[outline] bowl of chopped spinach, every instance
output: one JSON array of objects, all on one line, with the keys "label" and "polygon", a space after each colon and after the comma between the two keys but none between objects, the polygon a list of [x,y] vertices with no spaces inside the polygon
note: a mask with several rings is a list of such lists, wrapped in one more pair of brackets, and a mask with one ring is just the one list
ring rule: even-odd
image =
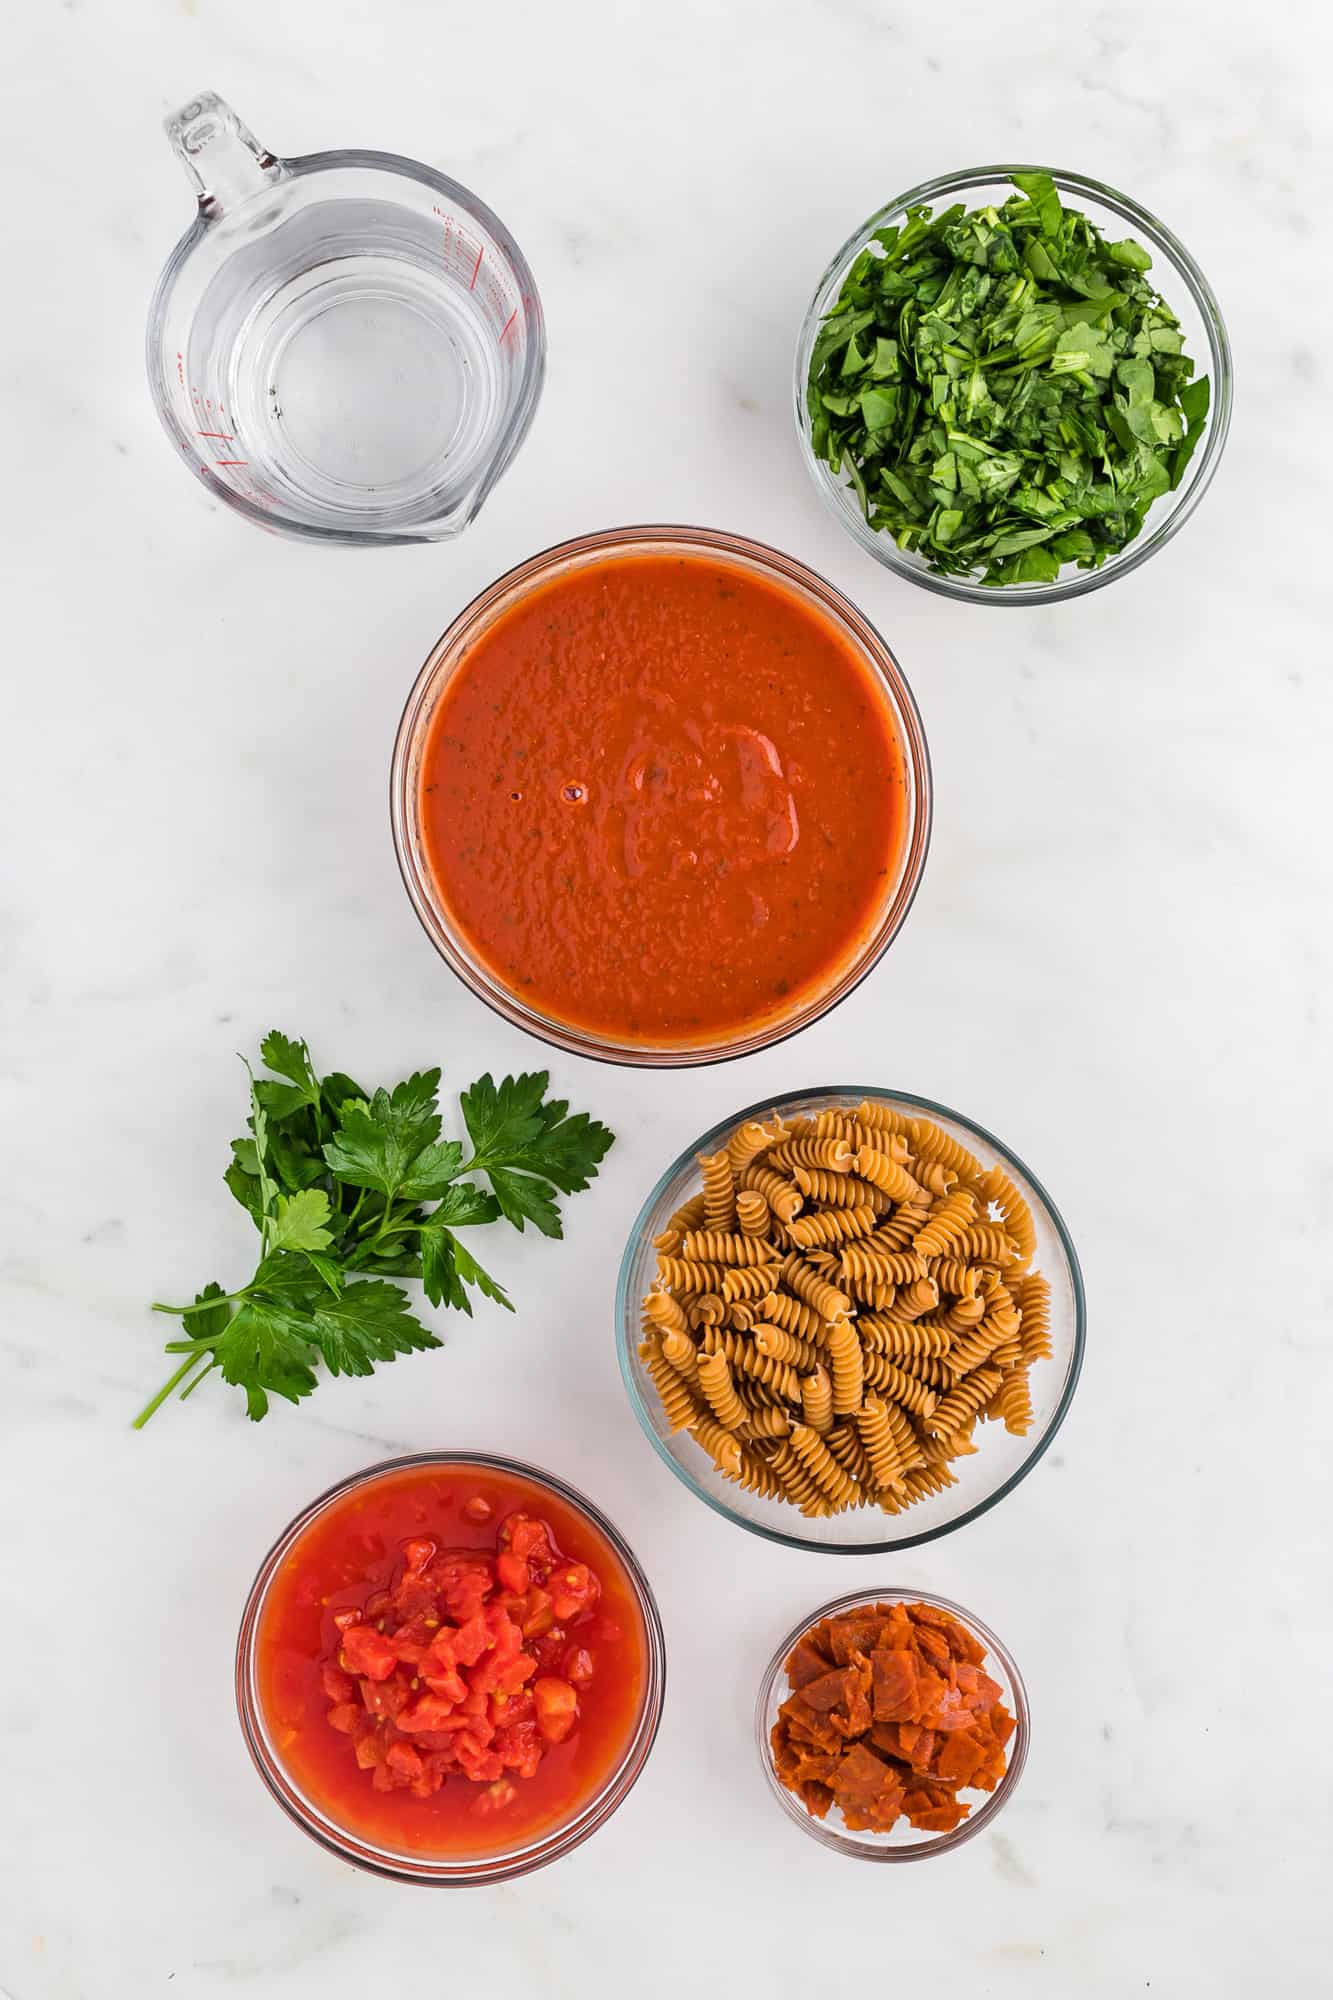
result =
[{"label": "bowl of chopped spinach", "polygon": [[796,415],[807,461],[822,494],[859,543],[890,568],[937,593],[974,602],[1045,603],[1095,590],[1142,563],[1184,526],[1213,477],[1228,429],[1232,391],[1230,347],[1216,300],[1198,265],[1170,231],[1131,199],[1081,175],[1031,167],[991,166],[948,175],[919,186],[876,214],[846,242],[824,274],[802,329],[796,360]]}]

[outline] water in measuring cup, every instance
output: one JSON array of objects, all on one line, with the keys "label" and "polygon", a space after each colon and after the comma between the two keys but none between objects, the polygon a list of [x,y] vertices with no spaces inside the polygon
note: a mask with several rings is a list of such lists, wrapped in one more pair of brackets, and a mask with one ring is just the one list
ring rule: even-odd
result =
[{"label": "water in measuring cup", "polygon": [[314,204],[234,250],[205,289],[191,330],[188,368],[195,395],[226,412],[250,489],[260,498],[316,527],[408,527],[433,518],[477,485],[507,417],[512,356],[497,335],[496,316],[508,301],[474,287],[441,260],[439,225],[389,202],[341,200]]}]

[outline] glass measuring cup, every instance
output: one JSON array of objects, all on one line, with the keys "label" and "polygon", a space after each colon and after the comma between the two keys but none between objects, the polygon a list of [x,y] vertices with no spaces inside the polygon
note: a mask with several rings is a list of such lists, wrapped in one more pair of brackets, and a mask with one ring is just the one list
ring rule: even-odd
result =
[{"label": "glass measuring cup", "polygon": [[342,150],[282,159],[263,148],[222,98],[205,92],[167,120],[166,132],[198,195],[198,215],[162,271],[150,308],[146,353],[151,391],[168,436],[211,493],[264,527],[303,538],[367,545],[444,539],[466,528],[523,440],[535,410],[544,374],[546,334],[530,267],[498,218],[468,190],[424,165],[392,154]]}]

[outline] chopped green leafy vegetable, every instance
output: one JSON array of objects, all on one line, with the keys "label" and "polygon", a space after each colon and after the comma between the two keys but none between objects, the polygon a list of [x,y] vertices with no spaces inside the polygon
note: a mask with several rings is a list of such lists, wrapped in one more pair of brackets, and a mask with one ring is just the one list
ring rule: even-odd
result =
[{"label": "chopped green leafy vegetable", "polygon": [[903,223],[884,228],[856,258],[814,343],[807,389],[813,451],[854,488],[866,520],[941,574],[974,577],[988,586],[1054,580],[1066,562],[1094,570],[1136,538],[1154,501],[1178,486],[1208,419],[1209,383],[1195,377],[1175,315],[1146,278],[1152,259],[1135,241],[1106,242],[1088,216],[1063,205],[1049,173],[1015,173],[1016,192],[998,208],[910,208]]},{"label": "chopped green leafy vegetable", "polygon": [[181,1319],[181,1337],[165,1349],[185,1359],[134,1422],[140,1429],[174,1390],[184,1400],[213,1369],[245,1393],[249,1417],[261,1420],[274,1393],[296,1403],[318,1387],[317,1361],[335,1375],[370,1375],[377,1364],[442,1344],[416,1317],[398,1278],[419,1279],[429,1301],[471,1314],[471,1289],[512,1311],[505,1289],[477,1261],[454,1232],[505,1218],[521,1231],[529,1219],[548,1237],[563,1234],[557,1197],[586,1189],[614,1139],[608,1128],[547,1095],[547,1072],[476,1081],[460,1100],[472,1151],[442,1136],[438,1068],[414,1074],[391,1090],[368,1093],[341,1072],[318,1078],[305,1045],[273,1031],[260,1046],[265,1076],[251,1076],[247,1133],[233,1142],[224,1181],[261,1233],[260,1259],[250,1282],[230,1293],[210,1282],[189,1306],[154,1306]]}]

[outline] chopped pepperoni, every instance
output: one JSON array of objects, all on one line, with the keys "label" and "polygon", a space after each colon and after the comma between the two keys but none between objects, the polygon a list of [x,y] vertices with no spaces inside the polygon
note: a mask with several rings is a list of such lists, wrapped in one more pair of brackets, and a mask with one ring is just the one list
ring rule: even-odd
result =
[{"label": "chopped pepperoni", "polygon": [[1005,1745],[1014,1728],[999,1682],[982,1670],[986,1650],[957,1620],[929,1605],[878,1605],[812,1627],[794,1647],[786,1662],[791,1693],[781,1705],[771,1738],[777,1777],[819,1818],[836,1805],[848,1829],[886,1831],[902,1817],[921,1832],[946,1832],[959,1825],[971,1809],[956,1793],[965,1789],[992,1791],[1006,1769]]}]

